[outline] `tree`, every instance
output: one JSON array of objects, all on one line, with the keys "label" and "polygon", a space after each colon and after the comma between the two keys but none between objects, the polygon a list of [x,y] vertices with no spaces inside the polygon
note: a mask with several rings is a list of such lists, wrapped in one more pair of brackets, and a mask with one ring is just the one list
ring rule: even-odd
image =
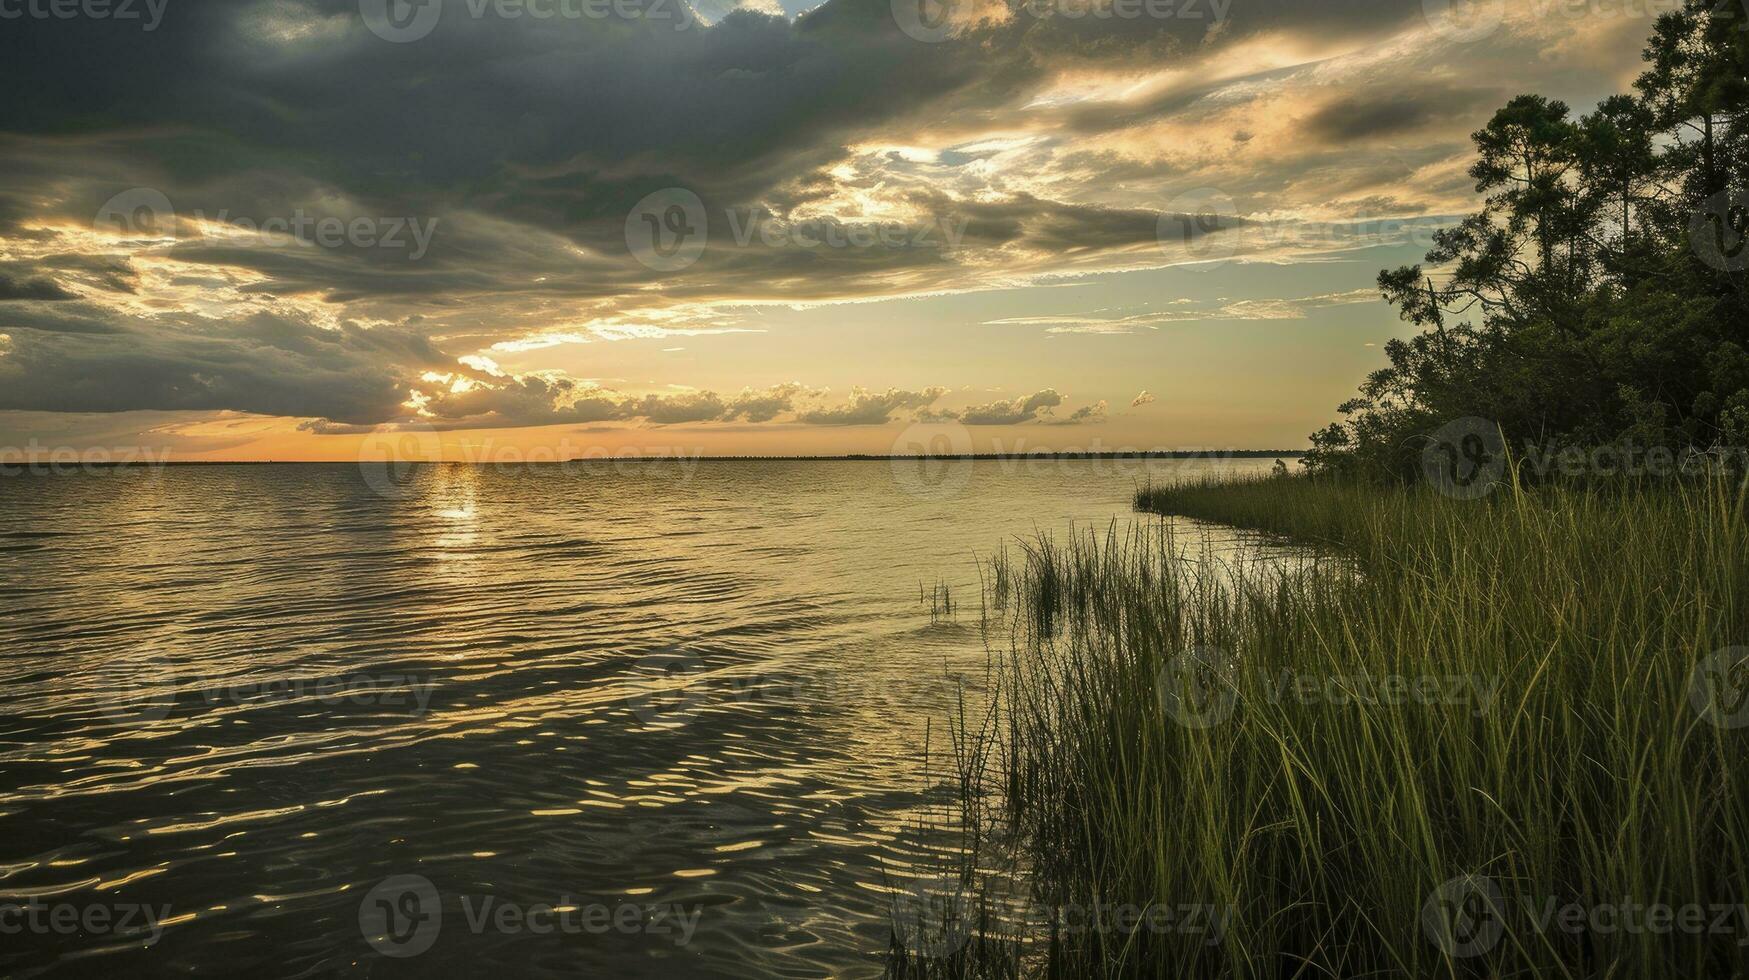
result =
[{"label": "tree", "polygon": [[1749,204],[1749,33],[1729,9],[1704,0],[1688,0],[1683,10],[1659,18],[1634,93],[1610,97],[1576,122],[1565,103],[1530,94],[1512,99],[1472,138],[1478,155],[1470,171],[1484,206],[1458,225],[1438,232],[1425,264],[1384,271],[1378,279],[1381,292],[1420,333],[1385,345],[1389,365],[1368,376],[1356,398],[1338,408],[1344,419],[1315,434],[1308,465],[1315,470],[1408,478],[1427,434],[1445,422],[1472,415],[1494,421],[1513,443],[1596,445],[1629,441],[1700,452],[1749,440],[1749,232],[1743,205]]}]

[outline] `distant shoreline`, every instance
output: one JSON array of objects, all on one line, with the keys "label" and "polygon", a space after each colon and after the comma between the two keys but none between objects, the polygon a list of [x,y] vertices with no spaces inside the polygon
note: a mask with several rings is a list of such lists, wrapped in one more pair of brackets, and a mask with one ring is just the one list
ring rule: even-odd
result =
[{"label": "distant shoreline", "polygon": [[[463,460],[410,460],[393,462],[406,465],[512,465],[551,466],[585,463],[672,462],[824,462],[930,460],[956,461],[1101,460],[1172,459],[1246,459],[1303,457],[1308,450],[1183,450],[1179,451],[1089,452],[1043,452],[1000,454],[928,454],[762,455],[726,456],[645,455],[576,457],[564,460],[529,461]],[[131,461],[78,461],[62,465],[121,468],[147,468],[181,466],[319,466],[352,465],[364,462],[380,465],[391,461],[305,460],[188,460],[168,461],[135,460]],[[48,460],[21,460],[10,465],[54,465]]]}]

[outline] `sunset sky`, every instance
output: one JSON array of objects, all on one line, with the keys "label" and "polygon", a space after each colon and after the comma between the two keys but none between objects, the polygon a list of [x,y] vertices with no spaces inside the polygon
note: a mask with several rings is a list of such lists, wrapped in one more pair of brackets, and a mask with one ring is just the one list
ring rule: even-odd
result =
[{"label": "sunset sky", "polygon": [[1372,285],[1380,268],[1418,260],[1432,228],[1474,208],[1468,137],[1511,95],[1534,90],[1584,110],[1631,83],[1652,16],[1670,5],[1418,0],[955,0],[772,1],[582,0],[154,0],[99,19],[75,1],[58,17],[47,0],[0,3],[0,445],[5,453],[142,446],[188,459],[354,459],[369,431],[415,430],[453,459],[485,446],[768,454],[908,451],[905,433],[920,422],[965,435],[964,449],[1298,447],[1382,360],[1382,343],[1407,331]]}]

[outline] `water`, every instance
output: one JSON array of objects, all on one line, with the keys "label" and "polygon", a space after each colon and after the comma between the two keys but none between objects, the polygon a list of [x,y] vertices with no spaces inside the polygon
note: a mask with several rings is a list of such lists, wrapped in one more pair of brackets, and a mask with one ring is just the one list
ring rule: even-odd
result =
[{"label": "water", "polygon": [[[809,977],[878,975],[889,937],[891,890],[933,845],[914,831],[926,801],[925,732],[943,749],[943,723],[962,683],[974,701],[985,677],[976,558],[1023,538],[1130,519],[1129,494],[1148,475],[1262,468],[1268,461],[890,464],[886,462],[656,463],[508,469],[453,465],[375,472],[355,466],[222,466],[8,477],[0,481],[0,640],[0,971],[10,975],[238,974],[260,976],[532,975]],[[918,594],[944,581],[960,608],[944,620]],[[1239,548],[1241,539],[1203,528],[1207,548]]]}]

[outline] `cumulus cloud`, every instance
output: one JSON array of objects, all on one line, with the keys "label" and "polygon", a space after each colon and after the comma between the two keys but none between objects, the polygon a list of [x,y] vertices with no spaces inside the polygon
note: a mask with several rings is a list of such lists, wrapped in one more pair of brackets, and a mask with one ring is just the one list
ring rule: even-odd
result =
[{"label": "cumulus cloud", "polygon": [[1066,416],[1043,419],[1046,425],[1068,425],[1097,424],[1105,421],[1108,409],[1108,401],[1100,400],[1095,403],[1078,408]]},{"label": "cumulus cloud", "polygon": [[969,407],[957,414],[959,421],[967,425],[1009,425],[1035,421],[1063,403],[1063,398],[1055,389],[1046,388],[1027,396],[1006,400],[999,400],[986,404]]},{"label": "cumulus cloud", "polygon": [[762,390],[746,388],[728,405],[723,414],[724,420],[743,419],[751,424],[771,421],[781,414],[792,411],[796,397],[810,391],[798,382],[788,382]]},{"label": "cumulus cloud", "polygon": [[[916,419],[962,419],[968,424],[1005,424],[998,414],[1007,413],[1010,423],[1048,418],[1048,408],[1062,402],[1050,389],[1014,402],[974,408],[965,413],[930,408],[949,391],[940,385],[919,390],[854,388],[844,400],[832,400],[830,392],[791,381],[762,389],[749,388],[730,398],[708,390],[630,395],[600,385],[549,373],[517,377],[429,373],[411,403],[375,423],[343,422],[314,418],[300,426],[306,431],[324,435],[368,433],[379,424],[413,422],[437,430],[599,423],[641,423],[655,426],[737,422],[833,426],[883,425],[909,412]],[[1104,403],[1076,411],[1073,421],[1096,420],[1104,415]]]},{"label": "cumulus cloud", "polygon": [[895,413],[905,410],[924,410],[946,394],[947,388],[931,387],[918,391],[892,389],[876,392],[861,388],[853,389],[848,400],[840,404],[811,408],[798,413],[797,420],[808,425],[877,425],[890,421]]}]

